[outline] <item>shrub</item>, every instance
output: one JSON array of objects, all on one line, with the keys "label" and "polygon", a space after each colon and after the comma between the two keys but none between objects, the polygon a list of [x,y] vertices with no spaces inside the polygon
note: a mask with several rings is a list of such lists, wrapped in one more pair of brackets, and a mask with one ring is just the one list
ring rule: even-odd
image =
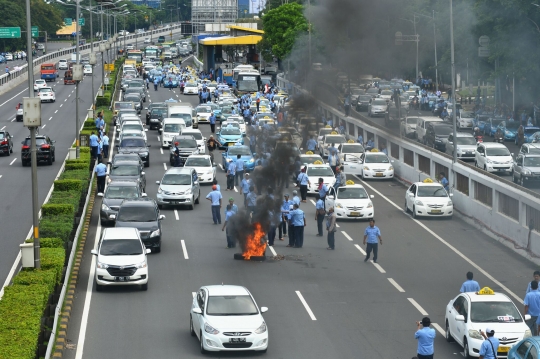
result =
[{"label": "shrub", "polygon": [[44,270],[50,270],[54,271],[56,275],[54,284],[58,284],[61,282],[62,272],[66,258],[66,254],[64,248],[41,248],[41,268]]},{"label": "shrub", "polygon": [[[41,318],[50,293],[48,289],[49,285],[36,283],[33,285],[13,285],[4,288],[4,296],[0,304],[0,318],[2,318],[2,327],[8,329],[25,329],[35,331],[35,336],[32,341],[37,342],[37,335],[39,334]],[[0,358],[8,358],[1,355]]]},{"label": "shrub", "polygon": [[44,204],[41,209],[43,214],[41,215],[46,216],[70,215],[73,216],[75,213],[75,209],[73,205],[71,204]]},{"label": "shrub", "polygon": [[42,269],[38,270],[30,268],[31,269],[23,269],[18,275],[14,277],[13,282],[14,285],[27,285],[39,284],[47,286],[50,293],[54,292],[55,285],[58,281],[57,277],[58,275],[56,270],[50,269]]},{"label": "shrub", "polygon": [[83,186],[82,182],[80,180],[72,179],[61,179],[63,180],[58,180],[54,181],[54,189],[60,191],[71,191],[76,190],[80,192],[82,192]]},{"label": "shrub", "polygon": [[81,191],[58,191],[54,190],[47,204],[68,204],[72,205],[75,210],[77,210],[79,206],[81,198]]},{"label": "shrub", "polygon": [[[58,238],[40,238],[40,247],[43,248],[63,248],[63,246],[62,239]],[[33,241],[31,238],[29,241]]]},{"label": "shrub", "polygon": [[89,170],[89,163],[84,162],[82,163],[66,163],[65,165],[65,169],[66,171],[73,170],[85,169]]},{"label": "shrub", "polygon": [[110,104],[110,96],[98,96],[96,99],[96,106],[109,106]]},{"label": "shrub", "polygon": [[40,230],[41,236],[46,237],[56,237],[61,239],[64,244],[68,242],[70,238],[69,237],[73,229],[74,223],[74,216],[67,216],[45,216],[41,218],[40,225]]},{"label": "shrub", "polygon": [[[91,175],[89,171],[89,169],[81,169],[77,170],[71,170],[63,172],[60,177],[60,180],[72,180],[85,181],[87,182],[90,179]],[[85,189],[86,187],[86,183],[84,185]],[[82,183],[81,186],[83,186]]]}]

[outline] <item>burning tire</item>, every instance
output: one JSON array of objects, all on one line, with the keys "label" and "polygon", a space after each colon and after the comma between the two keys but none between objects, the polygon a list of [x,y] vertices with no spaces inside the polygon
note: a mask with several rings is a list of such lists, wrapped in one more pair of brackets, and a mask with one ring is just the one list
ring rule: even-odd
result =
[{"label": "burning tire", "polygon": [[265,255],[259,256],[250,256],[249,259],[245,259],[247,258],[241,253],[235,253],[234,255],[234,259],[237,260],[243,260],[258,261],[262,261],[266,260],[266,256]]}]

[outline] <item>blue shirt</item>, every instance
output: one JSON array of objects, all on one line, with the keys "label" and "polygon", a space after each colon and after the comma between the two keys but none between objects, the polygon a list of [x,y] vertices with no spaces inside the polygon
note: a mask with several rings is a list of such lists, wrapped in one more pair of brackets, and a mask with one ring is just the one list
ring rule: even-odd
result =
[{"label": "blue shirt", "polygon": [[288,217],[290,221],[290,223],[294,226],[304,226],[304,213],[303,211],[299,209],[295,209],[295,210],[290,211]]},{"label": "blue shirt", "polygon": [[415,332],[415,337],[418,341],[417,353],[421,355],[430,355],[434,354],[434,340],[436,335],[435,330],[429,327],[424,327]]},{"label": "blue shirt", "polygon": [[297,179],[300,183],[300,185],[308,185],[309,179],[308,175],[306,173],[302,172],[298,175]]},{"label": "blue shirt", "polygon": [[241,159],[237,159],[236,163],[235,161],[236,171],[244,171],[244,161]]},{"label": "blue shirt", "polygon": [[100,126],[100,121],[101,123],[99,116],[97,119],[96,117],[95,124],[96,128],[99,128]]},{"label": "blue shirt", "polygon": [[94,134],[92,134],[89,138],[90,142],[90,146],[93,147],[98,147],[98,137]]},{"label": "blue shirt", "polygon": [[482,342],[479,355],[483,356],[484,358],[485,359],[495,359],[495,356],[498,350],[499,344],[499,340],[493,336],[494,337],[490,337]]},{"label": "blue shirt", "polygon": [[108,146],[109,144],[109,139],[107,135],[105,135],[103,136],[103,140],[102,142],[103,146]]},{"label": "blue shirt", "polygon": [[357,141],[359,143],[363,145],[364,144],[363,141],[363,136],[359,135]]},{"label": "blue shirt", "polygon": [[316,147],[317,143],[314,139],[313,140],[312,138],[308,140],[306,144],[308,150],[310,151],[314,151]]},{"label": "blue shirt", "polygon": [[209,118],[210,125],[211,124],[215,124],[216,120],[216,119],[215,115],[212,114]]},{"label": "blue shirt", "polygon": [[290,200],[283,200],[281,207],[281,212],[284,213],[284,214],[289,212],[290,210],[290,206],[294,205],[292,204],[294,203]]},{"label": "blue shirt", "polygon": [[316,203],[316,209],[324,209],[324,203],[320,198]]},{"label": "blue shirt", "polygon": [[371,227],[372,226],[368,226],[365,231],[364,235],[368,236],[367,237],[366,239],[367,243],[378,243],[378,236],[382,235],[381,234],[379,229],[377,226]]},{"label": "blue shirt", "polygon": [[539,316],[540,314],[540,291],[536,290],[531,290],[530,292],[526,294],[524,301],[524,305],[528,306],[528,313],[532,316]]},{"label": "blue shirt", "polygon": [[477,292],[481,289],[477,281],[471,280],[466,280],[462,285],[460,291],[461,293],[470,292]]},{"label": "blue shirt", "polygon": [[441,181],[441,183],[446,191],[448,192],[449,190],[449,181],[445,178],[447,177],[443,177]]},{"label": "blue shirt", "polygon": [[296,205],[300,206],[300,198],[298,196],[294,196],[292,200],[293,205],[294,204],[298,204]]},{"label": "blue shirt", "polygon": [[241,182],[241,188],[243,193],[248,194],[249,192],[249,188],[251,184],[251,180],[246,180],[244,177]]},{"label": "blue shirt", "polygon": [[[229,211],[231,211],[235,214],[239,213],[238,212],[238,206],[235,204],[233,204],[231,210]],[[226,209],[225,212],[226,213],[230,212]]]},{"label": "blue shirt", "polygon": [[97,176],[105,176],[107,173],[107,167],[105,164],[101,163],[97,165],[96,165],[94,169],[94,173],[95,172]]},{"label": "blue shirt", "polygon": [[327,188],[326,184],[323,184],[320,190],[319,191],[319,195],[321,198],[325,197],[328,191],[328,186]]},{"label": "blue shirt", "polygon": [[236,214],[232,208],[231,210],[227,210],[225,216],[225,221],[228,222],[230,218]]},{"label": "blue shirt", "polygon": [[227,169],[228,169],[228,175],[232,175],[231,176],[236,174],[236,163],[234,162],[230,162]]},{"label": "blue shirt", "polygon": [[222,199],[222,195],[221,194],[218,190],[215,190],[211,192],[206,196],[207,199],[211,199],[212,205],[213,206],[219,206],[220,204],[220,199]]},{"label": "blue shirt", "polygon": [[366,147],[373,148],[374,146],[374,142],[372,140],[368,140],[367,145],[366,143]]},{"label": "blue shirt", "polygon": [[532,288],[531,290],[531,285],[529,281],[526,291],[526,294],[530,292],[531,292]]},{"label": "blue shirt", "polygon": [[246,198],[248,207],[249,206],[253,206],[252,207],[256,206],[257,196],[258,195],[254,192],[249,192]]}]

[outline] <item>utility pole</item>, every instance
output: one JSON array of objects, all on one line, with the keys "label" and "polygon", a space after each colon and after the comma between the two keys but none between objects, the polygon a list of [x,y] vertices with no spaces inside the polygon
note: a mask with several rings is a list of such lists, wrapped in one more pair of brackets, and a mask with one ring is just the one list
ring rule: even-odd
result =
[{"label": "utility pole", "polygon": [[[434,39],[435,59],[435,75],[436,91],[438,91],[438,68],[437,49],[436,37],[435,18],[435,12],[433,9],[433,21]],[[418,44],[417,42],[417,46],[418,48]]]},{"label": "utility pole", "polygon": [[104,71],[105,73],[104,66],[104,55],[105,57],[104,50],[104,46],[102,47],[104,39],[104,28],[103,9],[103,3],[100,4],[101,8],[101,38],[100,49],[102,61],[102,81],[101,83],[103,87],[104,85]]},{"label": "utility pole", "polygon": [[[452,87],[452,92],[453,96],[452,105],[453,109],[452,111],[453,133],[453,138],[456,139],[457,137],[456,114],[456,101],[455,70],[454,45],[453,22],[453,9],[452,0],[450,0],[450,23],[451,57],[451,71],[452,81],[451,79]],[[453,164],[457,162],[457,151],[453,151]],[[452,180],[452,187],[456,186],[455,185],[455,176],[453,173],[450,177]]]},{"label": "utility pole", "polygon": [[[90,17],[90,22],[91,42],[91,54],[95,53],[94,52],[94,48],[93,35],[94,37],[93,30],[93,25],[92,14],[93,10],[92,5],[92,0],[89,0],[90,5],[89,9]],[[94,66],[95,65],[91,64],[92,68],[92,72],[91,76],[92,84],[91,83],[92,91],[91,107],[93,111],[94,109],[94,101],[95,97],[94,88]]]},{"label": "utility pole", "polygon": [[[76,115],[75,113],[76,121],[76,129],[75,133],[76,143],[76,158],[80,158],[80,152],[79,129],[79,87],[80,81],[76,81]],[[80,65],[80,48],[79,44],[80,40],[79,35],[80,24],[79,26],[80,14],[80,0],[76,0],[76,20],[77,18],[76,27],[76,65]]]}]

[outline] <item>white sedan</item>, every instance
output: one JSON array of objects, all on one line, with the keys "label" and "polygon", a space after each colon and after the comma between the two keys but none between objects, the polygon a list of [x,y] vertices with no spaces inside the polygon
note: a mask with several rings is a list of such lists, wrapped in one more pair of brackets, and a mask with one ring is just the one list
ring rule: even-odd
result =
[{"label": "white sedan", "polygon": [[88,64],[86,65],[84,65],[83,69],[83,73],[85,76],[88,75],[92,75],[93,71],[92,66]]},{"label": "white sedan", "polygon": [[209,155],[190,155],[186,160],[184,167],[187,168],[193,168],[197,173],[199,183],[212,183],[216,176],[216,167],[212,165],[211,159]]},{"label": "white sedan", "polygon": [[209,123],[209,119],[212,113],[212,109],[210,106],[200,105],[196,107],[196,112],[199,124],[204,122]]},{"label": "white sedan", "polygon": [[480,330],[485,331],[487,327],[495,331],[495,336],[500,342],[496,358],[506,358],[511,347],[523,339],[531,336],[531,332],[525,321],[530,319],[529,313],[523,317],[518,309],[508,296],[502,293],[497,293],[487,287],[476,293],[472,292],[461,293],[448,302],[445,313],[445,337],[448,342],[455,341],[463,347],[464,358],[479,357],[480,348],[484,339],[480,334]]},{"label": "white sedan", "polygon": [[38,90],[38,95],[42,103],[43,102],[55,102],[56,98],[55,99],[55,94],[54,90],[50,87],[43,87]]},{"label": "white sedan", "polygon": [[306,172],[310,180],[311,185],[308,185],[308,193],[313,194],[318,194],[318,182],[319,178],[323,178],[323,183],[329,188],[333,186],[335,182],[335,176],[329,164],[308,164]]},{"label": "white sedan", "polygon": [[197,336],[200,341],[200,350],[203,354],[209,351],[253,351],[266,352],[268,347],[268,329],[262,314],[269,309],[265,307],[259,308],[250,292],[245,287],[232,285],[213,285],[201,287],[193,298],[190,314],[190,332],[192,336]]},{"label": "white sedan", "polygon": [[191,94],[197,95],[198,93],[198,88],[197,83],[193,82],[189,82],[191,83],[186,83],[184,89],[184,95]]},{"label": "white sedan", "polygon": [[394,177],[394,169],[390,162],[392,162],[385,153],[381,152],[366,152],[361,156],[362,168],[362,179],[364,180],[369,178],[378,179],[390,179]]},{"label": "white sedan", "polygon": [[373,195],[369,196],[363,186],[358,184],[354,184],[338,187],[337,192],[331,187],[328,195],[325,197],[325,208],[334,207],[334,210],[338,219],[365,219],[374,217],[374,208],[371,199],[375,197]]},{"label": "white sedan", "polygon": [[151,42],[150,39],[151,38],[145,38],[144,41],[145,44],[149,44]]},{"label": "white sedan", "polygon": [[411,211],[414,218],[421,217],[447,217],[451,218],[453,214],[453,203],[450,196],[441,184],[432,182],[416,182],[411,185],[407,191],[405,197],[405,208],[406,212]]},{"label": "white sedan", "polygon": [[338,147],[338,151],[340,158],[341,163],[342,163],[344,168],[344,172],[348,174],[362,174],[362,164],[360,161],[361,156],[365,151],[364,147],[359,143],[353,142],[342,143]]},{"label": "white sedan", "polygon": [[40,88],[48,87],[48,86],[45,80],[41,79],[36,79],[34,83],[34,91],[39,91]]}]

